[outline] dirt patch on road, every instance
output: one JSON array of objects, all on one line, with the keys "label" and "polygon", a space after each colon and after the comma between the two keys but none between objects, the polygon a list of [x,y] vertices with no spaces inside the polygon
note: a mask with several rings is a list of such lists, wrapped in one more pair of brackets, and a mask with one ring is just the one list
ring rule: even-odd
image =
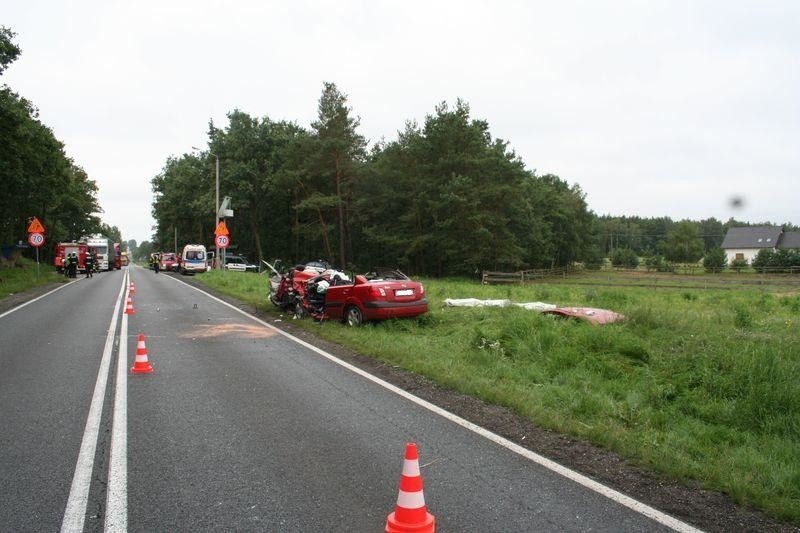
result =
[{"label": "dirt patch on road", "polygon": [[253,324],[231,323],[217,325],[200,325],[191,331],[180,335],[181,338],[199,338],[203,339],[224,336],[230,336],[240,338],[268,338],[279,334],[274,331],[264,326]]}]

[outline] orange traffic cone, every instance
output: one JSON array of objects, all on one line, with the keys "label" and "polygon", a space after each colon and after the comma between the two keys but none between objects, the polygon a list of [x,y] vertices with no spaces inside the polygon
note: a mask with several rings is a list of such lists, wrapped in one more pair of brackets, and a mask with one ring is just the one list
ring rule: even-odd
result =
[{"label": "orange traffic cone", "polygon": [[130,294],[135,294],[135,289],[133,281],[130,281],[129,290]]},{"label": "orange traffic cone", "polygon": [[153,371],[153,367],[149,363],[147,355],[147,350],[145,344],[144,336],[141,332],[138,337],[138,340],[134,366],[131,368],[131,372],[135,374],[140,373],[149,373]]},{"label": "orange traffic cone", "polygon": [[434,516],[427,512],[424,499],[422,480],[419,468],[417,448],[414,443],[406,443],[404,465],[399,488],[399,492],[395,511],[388,515],[385,529],[385,533],[402,533],[406,532],[425,533],[434,533]]},{"label": "orange traffic cone", "polygon": [[133,308],[132,300],[130,296],[128,296],[124,313],[127,314],[134,314],[135,312]]}]

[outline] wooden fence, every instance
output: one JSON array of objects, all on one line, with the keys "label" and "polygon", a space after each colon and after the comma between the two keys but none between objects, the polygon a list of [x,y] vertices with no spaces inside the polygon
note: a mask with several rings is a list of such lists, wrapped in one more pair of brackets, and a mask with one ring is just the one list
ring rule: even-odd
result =
[{"label": "wooden fence", "polygon": [[483,271],[481,279],[483,284],[500,283],[523,283],[550,278],[559,277],[565,277],[569,274],[576,271],[576,267],[560,267],[558,268],[546,269],[524,270],[512,272]]}]

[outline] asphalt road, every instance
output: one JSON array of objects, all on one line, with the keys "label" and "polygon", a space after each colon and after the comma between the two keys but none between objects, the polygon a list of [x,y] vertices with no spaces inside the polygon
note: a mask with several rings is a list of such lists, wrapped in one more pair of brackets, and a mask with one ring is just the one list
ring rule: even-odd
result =
[{"label": "asphalt road", "polygon": [[[437,531],[515,532],[542,531],[664,531],[690,528],[636,502],[556,472],[480,430],[397,391],[187,285],[176,278],[133,267],[129,278],[135,282],[134,315],[122,316],[127,271],[108,273],[75,282],[0,318],[0,462],[0,529],[18,531],[72,530],[82,522],[84,530],[175,531],[381,531],[396,503],[405,442],[417,443],[427,508],[436,518]],[[152,374],[130,375],[139,332],[144,333]],[[77,479],[88,471],[79,457],[89,455],[90,485],[75,514]],[[87,452],[87,422],[101,401],[94,448]],[[105,379],[106,390],[97,387]]]}]

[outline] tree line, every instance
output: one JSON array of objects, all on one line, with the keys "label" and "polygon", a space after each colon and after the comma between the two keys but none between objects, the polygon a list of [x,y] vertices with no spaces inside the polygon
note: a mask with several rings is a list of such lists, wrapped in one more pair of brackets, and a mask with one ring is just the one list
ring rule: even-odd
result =
[{"label": "tree line", "polygon": [[230,112],[225,128],[209,123],[207,150],[169,158],[160,173],[151,180],[154,196],[152,212],[157,224],[151,247],[170,251],[176,241],[213,244],[216,163],[220,163],[220,196],[231,196],[236,217],[227,220],[236,251],[255,259],[326,260],[343,267],[398,266],[420,275],[471,274],[484,269],[501,270],[556,267],[580,261],[597,267],[605,257],[622,257],[621,264],[647,256],[653,262],[695,262],[720,245],[728,228],[751,224],[731,219],[724,223],[716,219],[674,221],[668,218],[598,216],[589,210],[581,189],[552,174],[540,175],[528,168],[503,139],[492,138],[487,121],[471,118],[469,105],[461,100],[437,105],[421,125],[409,120],[393,141],[378,141],[371,146],[358,131],[360,120],[347,105],[347,97],[332,83],[324,83],[315,121],[307,128],[292,122],[253,117],[239,109]]},{"label": "tree line", "polygon": [[493,138],[486,121],[471,118],[467,102],[440,103],[421,125],[408,121],[395,140],[369,144],[358,130],[360,120],[347,105],[347,97],[332,83],[325,83],[318,104],[318,118],[307,128],[292,122],[253,117],[237,109],[230,113],[224,129],[209,123],[207,151],[168,158],[161,172],[152,179],[154,198],[152,213],[157,223],[154,246],[171,251],[177,233],[179,243],[196,242],[212,245],[216,160],[220,160],[220,196],[231,196],[235,216],[226,222],[238,251],[258,259],[282,258],[293,261],[324,259],[343,267],[399,266],[420,275],[471,274],[480,269],[509,269],[563,265],[583,259],[595,243],[594,220],[579,186],[571,186],[554,174],[540,175],[530,171],[504,140]]},{"label": "tree line", "polygon": [[[747,264],[727,265],[726,253],[720,248],[728,229],[735,227],[758,226],[775,226],[770,221],[755,224],[731,218],[724,223],[712,217],[698,221],[684,220],[676,222],[667,217],[648,218],[603,216],[598,218],[600,233],[596,236],[599,245],[614,266],[632,268],[643,262],[649,269],[665,271],[671,269],[670,263],[696,263],[701,259],[707,268],[717,270],[730,266],[738,268],[746,267]],[[787,231],[797,231],[797,227],[788,222],[781,224]]]},{"label": "tree line", "polygon": [[[97,200],[97,185],[75,161],[66,155],[63,143],[57,139],[52,130],[40,121],[38,111],[32,103],[12,90],[6,83],[0,87],[0,182],[3,186],[3,193],[0,197],[0,244],[15,244],[26,239],[30,217],[37,216],[46,229],[47,244],[41,249],[45,260],[49,260],[55,242],[75,239],[94,233],[101,233],[120,240],[119,229],[103,224],[97,214],[102,212]],[[22,50],[12,41],[16,34],[6,27],[0,27],[0,77],[19,56]]]}]

